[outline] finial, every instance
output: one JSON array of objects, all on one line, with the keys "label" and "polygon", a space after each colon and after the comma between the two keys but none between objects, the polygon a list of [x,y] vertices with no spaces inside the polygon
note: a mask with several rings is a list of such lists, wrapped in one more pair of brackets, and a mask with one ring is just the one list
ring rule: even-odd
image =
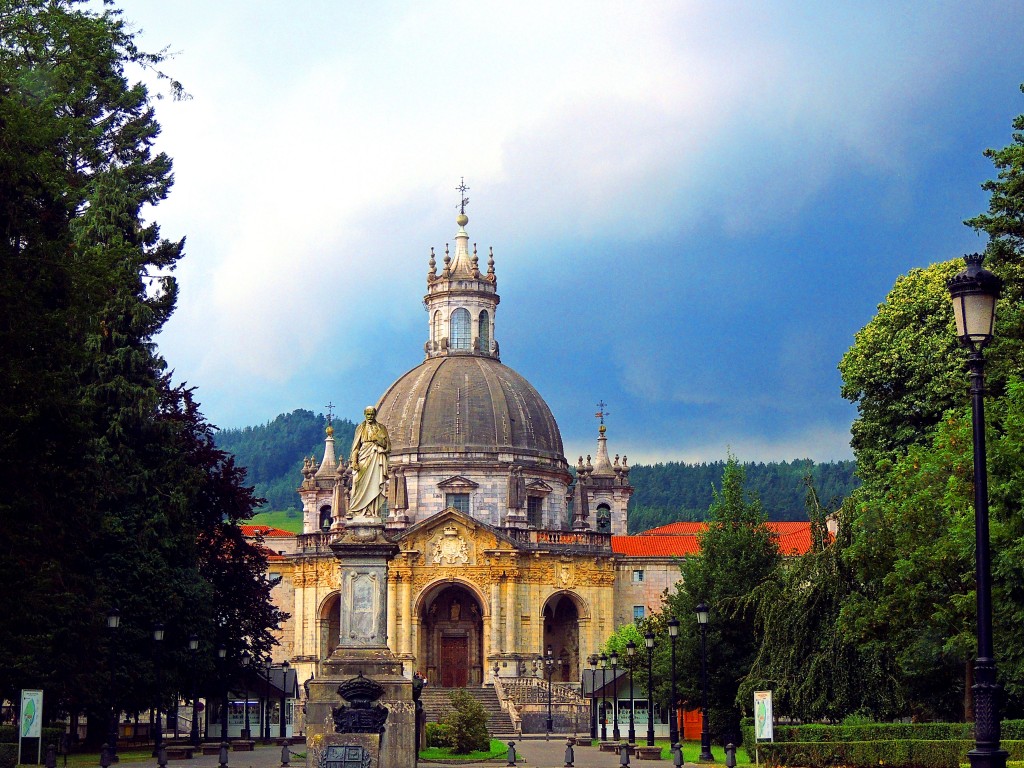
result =
[{"label": "finial", "polygon": [[332,401],[330,401],[325,407],[327,411],[327,418],[328,426],[331,426],[332,422],[333,410],[334,406]]},{"label": "finial", "polygon": [[430,248],[429,271],[430,275],[436,274],[436,263],[434,249],[433,247]]},{"label": "finial", "polygon": [[604,436],[606,432],[606,427],[604,424],[600,424],[602,425],[599,425],[599,433],[601,437],[605,437]]},{"label": "finial", "polygon": [[[469,202],[469,198],[464,195],[469,189],[469,187],[465,185],[464,177],[461,177],[460,185],[455,189],[460,192],[461,201],[459,205],[460,213],[460,217],[465,215],[465,209]],[[460,223],[460,226],[464,226],[464,223]]]},{"label": "finial", "polygon": [[598,411],[595,415],[595,417],[600,419],[600,423],[602,427],[601,431],[603,435],[604,417],[610,414],[605,409],[608,405],[601,399],[597,405]]},{"label": "finial", "polygon": [[488,270],[488,274],[493,275],[494,273],[494,262],[493,247],[489,247]]}]

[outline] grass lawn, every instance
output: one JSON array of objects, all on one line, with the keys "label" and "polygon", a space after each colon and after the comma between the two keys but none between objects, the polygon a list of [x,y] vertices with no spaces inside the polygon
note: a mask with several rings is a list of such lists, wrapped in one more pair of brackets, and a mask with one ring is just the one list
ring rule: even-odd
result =
[{"label": "grass lawn", "polygon": [[[700,741],[683,741],[682,746],[684,762],[697,763],[701,749]],[[736,760],[738,765],[754,764],[753,758],[749,756],[744,748],[738,747],[736,751]],[[670,761],[672,757],[670,742],[666,739],[656,739],[655,744],[662,747],[662,758]],[[717,765],[725,765],[725,751],[723,747],[716,745],[712,745],[712,755]]]},{"label": "grass lawn", "polygon": [[419,752],[419,758],[427,760],[443,761],[466,760],[477,761],[506,756],[508,752],[508,747],[506,743],[496,739],[491,739],[489,751],[478,751],[463,755],[453,754],[450,747],[431,747]]},{"label": "grass lawn", "polygon": [[302,516],[300,512],[293,511],[290,513],[287,511],[270,511],[257,513],[248,523],[254,525],[264,525],[274,527],[294,533],[301,533],[302,527]]}]

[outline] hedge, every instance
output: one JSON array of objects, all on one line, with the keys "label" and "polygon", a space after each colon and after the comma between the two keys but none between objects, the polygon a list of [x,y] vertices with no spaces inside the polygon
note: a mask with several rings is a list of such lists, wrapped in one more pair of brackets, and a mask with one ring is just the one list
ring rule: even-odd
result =
[{"label": "hedge", "polygon": [[[777,724],[774,728],[774,742],[866,742],[884,740],[973,740],[973,723],[873,723],[857,725],[835,725],[811,724],[794,726]],[[1001,738],[1008,741],[1024,740],[1024,720],[1006,720],[1001,723]],[[741,725],[743,744],[748,751],[754,748],[754,731],[752,718],[745,718]]]},{"label": "hedge", "polygon": [[[768,768],[775,766],[843,766],[847,768],[877,768],[880,764],[890,768],[955,768],[966,761],[967,752],[974,747],[973,739],[941,740],[909,739],[887,739],[883,740],[841,742],[831,741],[760,743],[757,748],[761,759]],[[1011,740],[1001,742],[1012,760],[1024,760],[1024,741]]]},{"label": "hedge", "polygon": [[433,747],[449,747],[453,746],[453,731],[450,725],[442,723],[426,723],[426,744],[428,748]]},{"label": "hedge", "polygon": [[[57,726],[55,727],[45,727],[41,729],[44,753],[46,745],[53,744],[59,748],[65,731],[65,727]],[[18,738],[18,725],[5,725],[0,727],[0,744],[17,744]]]}]

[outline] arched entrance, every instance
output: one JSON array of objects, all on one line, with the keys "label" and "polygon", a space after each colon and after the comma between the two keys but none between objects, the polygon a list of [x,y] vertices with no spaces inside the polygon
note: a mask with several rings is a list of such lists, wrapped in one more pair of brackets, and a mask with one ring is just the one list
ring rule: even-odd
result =
[{"label": "arched entrance", "polygon": [[441,687],[454,688],[483,684],[483,627],[482,606],[471,589],[459,584],[445,584],[436,588],[422,601],[421,616],[421,646],[418,658],[424,660],[426,669],[420,669],[430,683]]},{"label": "arched entrance", "polygon": [[318,642],[319,648],[319,659],[323,660],[330,656],[340,641],[340,599],[338,593],[333,593],[324,600],[320,607],[318,624],[319,632]]},{"label": "arched entrance", "polygon": [[564,591],[550,597],[544,607],[544,630],[545,646],[550,645],[555,659],[562,662],[557,668],[552,679],[566,682],[580,680],[580,671],[579,628],[580,612],[576,596]]}]

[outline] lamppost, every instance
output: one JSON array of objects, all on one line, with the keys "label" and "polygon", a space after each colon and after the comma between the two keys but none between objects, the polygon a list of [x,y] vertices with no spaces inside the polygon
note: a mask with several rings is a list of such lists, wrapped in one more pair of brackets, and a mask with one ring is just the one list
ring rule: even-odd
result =
[{"label": "lamppost", "polygon": [[617,687],[617,675],[618,653],[613,649],[610,654],[610,658],[613,672],[613,740],[620,741],[620,735],[618,723],[618,710]]},{"label": "lamppost", "polygon": [[164,626],[161,622],[154,625],[152,636],[154,641],[155,650],[156,694],[156,716],[155,723],[154,756],[158,756],[161,748],[163,739],[162,735],[161,712],[161,690],[162,686],[161,669],[161,655],[162,645],[165,635]]},{"label": "lamppost", "polygon": [[602,672],[602,684],[601,688],[602,692],[601,701],[601,741],[607,741],[607,713],[605,704],[606,700],[605,687],[606,689],[606,675],[608,658],[606,654],[602,653],[599,658]]},{"label": "lamppost", "polygon": [[552,677],[554,665],[554,661],[552,653],[552,646],[548,644],[543,662],[548,684],[548,705],[546,725],[546,732],[549,734],[553,732],[552,705]]},{"label": "lamppost", "polygon": [[977,656],[974,665],[975,748],[967,753],[973,768],[1004,768],[1008,755],[1000,746],[999,696],[1000,687],[996,681],[996,668],[992,636],[992,617],[987,478],[985,443],[983,349],[993,339],[996,302],[1000,294],[1001,279],[982,267],[983,257],[980,253],[965,256],[966,268],[947,283],[953,303],[957,336],[970,351],[968,357],[973,428],[973,458],[975,502],[977,624]]},{"label": "lamppost", "polygon": [[285,660],[282,664],[282,681],[280,703],[279,726],[279,737],[283,739],[287,737],[285,712],[286,710],[286,703],[288,674],[290,667],[289,661]]},{"label": "lamppost", "polygon": [[221,742],[226,742],[228,739],[228,685],[226,673],[226,665],[227,649],[222,643],[217,650],[218,662],[220,666],[220,676],[223,693],[222,702],[221,731]]},{"label": "lamppost", "polygon": [[191,676],[192,694],[192,719],[190,737],[191,743],[195,748],[199,748],[200,744],[199,729],[197,691],[196,671],[197,667],[197,654],[199,646],[199,639],[197,635],[193,634],[189,637],[188,645],[192,658],[192,672]]},{"label": "lamppost", "polygon": [[711,753],[707,706],[707,666],[706,643],[707,624],[709,616],[709,610],[705,603],[701,601],[696,608],[697,621],[700,627],[701,637],[701,669],[702,691],[702,711],[701,752],[699,762],[713,762],[713,757]]},{"label": "lamppost", "polygon": [[244,651],[241,656],[241,663],[243,670],[243,684],[245,688],[244,723],[242,738],[248,740],[251,738],[249,715],[249,697],[248,674],[250,662],[252,657],[248,651]]},{"label": "lamppost", "polygon": [[268,743],[270,739],[270,673],[272,665],[272,661],[269,654],[265,661],[265,681],[264,704],[263,712],[264,718],[262,733],[264,742]]},{"label": "lamppost", "polygon": [[673,745],[677,744],[679,740],[678,721],[676,709],[676,666],[675,657],[676,639],[678,635],[680,622],[674,617],[667,621],[671,644],[670,669],[670,703],[669,708],[670,724],[670,743]]},{"label": "lamppost", "polygon": [[653,690],[654,684],[652,670],[652,659],[655,637],[652,631],[648,630],[645,634],[645,643],[647,651],[648,693],[648,714],[647,737],[647,746],[654,746],[654,723],[653,700]]},{"label": "lamppost", "polygon": [[108,651],[109,693],[111,710],[110,715],[109,732],[107,742],[109,746],[109,755],[112,763],[120,762],[117,753],[118,727],[118,714],[116,700],[114,669],[114,641],[120,621],[120,611],[114,607],[107,615],[106,620],[109,632]]},{"label": "lamppost", "polygon": [[590,735],[592,739],[596,739],[598,735],[597,732],[597,707],[596,703],[597,697],[596,674],[598,663],[598,655],[592,654],[586,659],[591,672],[591,707],[590,730]]},{"label": "lamppost", "polygon": [[627,662],[629,670],[629,693],[630,705],[628,735],[628,742],[635,745],[635,724],[633,696],[633,667],[636,645],[634,641],[630,640],[626,644],[627,658]]}]

